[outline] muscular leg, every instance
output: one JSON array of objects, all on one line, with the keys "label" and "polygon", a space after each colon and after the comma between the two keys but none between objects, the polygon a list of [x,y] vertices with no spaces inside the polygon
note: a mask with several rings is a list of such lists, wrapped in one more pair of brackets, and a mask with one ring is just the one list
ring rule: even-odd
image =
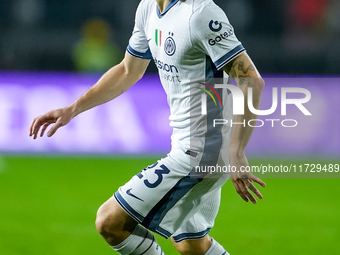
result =
[{"label": "muscular leg", "polygon": [[102,205],[99,209],[97,213],[96,223],[96,227],[98,231],[103,237],[109,245],[113,246],[118,244],[125,240],[134,230],[137,224],[137,222],[128,215],[119,205],[113,197],[112,197]]},{"label": "muscular leg", "polygon": [[229,255],[229,253],[217,242],[208,235],[200,239],[188,240],[187,240],[177,243],[172,239],[172,241],[176,249],[183,255]]},{"label": "muscular leg", "polygon": [[157,243],[154,236],[147,229],[140,225],[124,211],[113,197],[112,197],[100,207],[97,214],[96,225],[98,231],[110,246],[121,255],[159,255],[164,254],[161,248]]}]

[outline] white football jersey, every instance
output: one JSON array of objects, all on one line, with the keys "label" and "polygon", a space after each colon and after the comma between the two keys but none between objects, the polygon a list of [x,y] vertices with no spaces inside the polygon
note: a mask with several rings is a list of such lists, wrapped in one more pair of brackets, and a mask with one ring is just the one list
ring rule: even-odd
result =
[{"label": "white football jersey", "polygon": [[[188,0],[184,2],[177,0],[172,0],[161,14],[155,0],[142,0],[137,10],[134,30],[127,50],[133,56],[146,59],[153,59],[158,69],[161,82],[167,95],[168,103],[170,107],[170,124],[173,128],[172,146],[183,145],[188,146],[191,138],[195,136],[201,141],[199,147],[203,148],[206,143],[204,139],[210,128],[206,115],[201,115],[201,94],[205,92],[201,89],[197,89],[197,93],[192,93],[192,88],[198,87],[207,89],[205,85],[197,82],[210,78],[223,78],[223,67],[245,49],[236,37],[227,17],[223,10],[211,0]],[[225,92],[221,89],[216,91],[220,94],[221,102],[225,103]],[[224,118],[220,114],[217,118]]]}]

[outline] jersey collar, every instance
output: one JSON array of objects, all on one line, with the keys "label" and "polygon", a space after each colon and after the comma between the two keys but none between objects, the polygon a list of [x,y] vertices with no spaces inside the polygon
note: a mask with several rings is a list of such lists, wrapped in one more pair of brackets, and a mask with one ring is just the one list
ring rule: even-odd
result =
[{"label": "jersey collar", "polygon": [[161,14],[160,12],[157,3],[156,6],[156,11],[159,18],[162,18],[176,3],[180,0],[170,0],[170,1],[163,12]]}]

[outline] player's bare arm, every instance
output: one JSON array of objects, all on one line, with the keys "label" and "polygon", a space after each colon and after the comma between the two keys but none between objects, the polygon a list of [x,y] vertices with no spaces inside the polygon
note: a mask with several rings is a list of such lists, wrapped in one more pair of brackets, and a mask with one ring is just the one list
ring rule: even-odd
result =
[{"label": "player's bare arm", "polygon": [[[248,166],[248,162],[245,153],[245,149],[250,139],[254,128],[247,125],[245,127],[242,125],[234,125],[232,131],[229,149],[229,157],[231,166],[236,166],[238,172],[231,172],[231,179],[238,194],[247,202],[250,200],[255,204],[257,202],[256,199],[250,191],[254,192],[258,198],[262,199],[262,195],[254,185],[253,180],[264,187],[266,186],[264,182],[249,172],[241,172],[240,170],[241,166]],[[247,100],[248,87],[252,87],[253,93],[253,103],[255,108],[259,109],[262,90],[264,86],[264,82],[260,74],[252,61],[245,51],[223,68],[236,82],[238,86],[242,91]],[[245,101],[245,115],[234,115],[234,122],[242,123],[245,119],[246,124],[250,119],[257,119],[256,115],[249,111],[246,100]]]},{"label": "player's bare arm", "polygon": [[42,137],[49,125],[55,123],[48,132],[47,136],[52,136],[60,127],[65,125],[71,121],[74,117],[83,112],[96,106],[107,102],[117,97],[127,90],[143,76],[150,61],[134,57],[127,53],[126,54],[122,62],[109,70],[99,79],[97,83],[93,86],[72,104],[63,108],[58,109],[47,112],[47,113],[36,118],[32,121],[29,134],[36,140],[37,137],[41,128],[40,136]]}]

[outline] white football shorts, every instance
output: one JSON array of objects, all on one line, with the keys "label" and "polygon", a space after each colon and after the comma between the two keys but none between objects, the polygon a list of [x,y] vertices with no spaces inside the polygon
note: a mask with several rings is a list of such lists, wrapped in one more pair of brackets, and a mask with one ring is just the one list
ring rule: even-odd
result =
[{"label": "white football shorts", "polygon": [[[168,156],[160,160],[154,164],[144,169],[136,175],[116,192],[114,196],[117,201],[120,205],[128,214],[142,225],[150,230],[155,232],[166,238],[172,236],[176,242],[191,239],[196,239],[203,238],[210,230],[213,226],[219,208],[221,195],[221,188],[230,175],[223,174],[220,178],[210,178],[209,174],[197,175],[193,174],[194,169],[192,164],[203,162],[204,157],[212,157],[204,152],[199,153],[187,151],[178,147],[172,149]],[[219,165],[227,165],[228,158],[226,154],[228,150],[222,146],[223,154],[216,153],[215,159]]]}]

